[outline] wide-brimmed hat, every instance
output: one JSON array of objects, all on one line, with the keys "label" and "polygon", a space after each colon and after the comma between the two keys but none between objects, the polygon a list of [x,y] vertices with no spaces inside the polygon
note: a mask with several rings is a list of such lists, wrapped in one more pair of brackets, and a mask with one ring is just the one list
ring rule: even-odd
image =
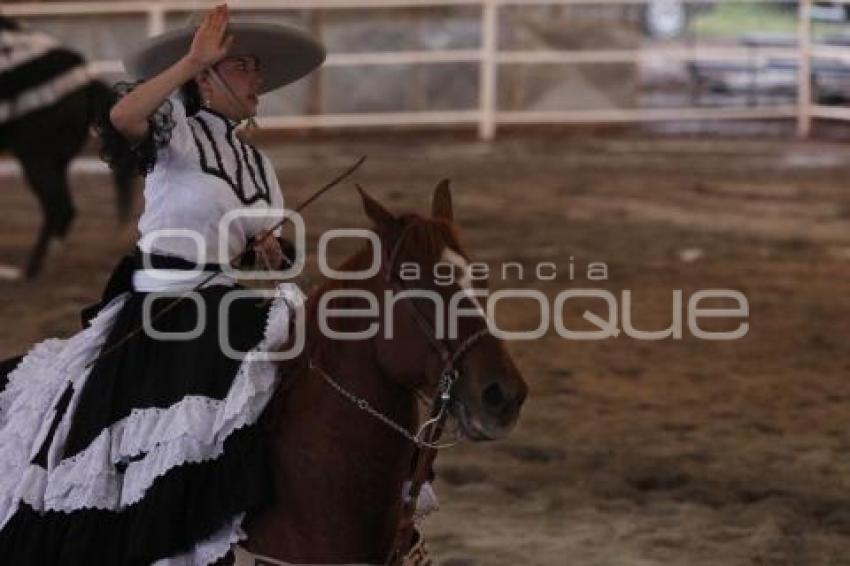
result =
[{"label": "wide-brimmed hat", "polygon": [[[258,57],[263,80],[262,93],[267,92],[291,83],[305,76],[322,64],[326,55],[325,48],[314,38],[302,30],[289,26],[259,22],[237,22],[228,23],[227,33],[234,36],[233,46],[227,56],[250,55]],[[197,27],[183,27],[151,38],[124,59],[125,71],[137,79],[148,79],[162,72],[188,53]]]}]

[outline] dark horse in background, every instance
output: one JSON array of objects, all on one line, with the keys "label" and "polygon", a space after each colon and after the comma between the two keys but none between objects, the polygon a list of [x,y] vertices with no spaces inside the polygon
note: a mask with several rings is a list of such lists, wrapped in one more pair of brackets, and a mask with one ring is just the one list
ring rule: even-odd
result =
[{"label": "dark horse in background", "polygon": [[[42,268],[52,240],[62,240],[67,235],[76,213],[69,190],[68,168],[71,161],[81,150],[89,135],[90,128],[98,113],[109,106],[115,95],[105,83],[93,80],[84,86],[73,91],[51,104],[0,125],[0,151],[9,151],[19,160],[26,178],[35,193],[42,211],[43,221],[39,234],[30,254],[25,274],[29,279],[37,276]],[[62,48],[53,48],[49,56],[31,64],[26,63],[3,73],[6,77],[0,83],[0,99],[11,90],[34,79],[31,74],[49,72],[52,65],[66,64],[76,58],[82,63],[82,57],[73,51]],[[113,175],[117,193],[117,214],[122,223],[129,219],[132,200],[131,188],[133,171],[114,170]],[[0,33],[21,29],[15,21],[0,15]]]}]

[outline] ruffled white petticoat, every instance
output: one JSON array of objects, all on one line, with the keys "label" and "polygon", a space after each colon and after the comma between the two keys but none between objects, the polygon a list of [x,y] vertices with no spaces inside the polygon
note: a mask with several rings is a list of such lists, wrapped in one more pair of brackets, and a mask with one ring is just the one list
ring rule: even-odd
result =
[{"label": "ruffled white petticoat", "polygon": [[[177,466],[213,460],[222,454],[225,441],[234,431],[256,422],[273,395],[279,378],[277,365],[262,354],[279,349],[287,341],[293,308],[303,307],[304,296],[295,284],[280,284],[268,314],[263,338],[242,362],[226,397],[222,401],[199,396],[188,396],[168,408],[134,409],[130,415],[107,428],[84,450],[71,458],[62,460],[59,452],[65,443],[76,405],[90,372],[85,366],[96,358],[129,294],[120,295],[105,307],[86,329],[67,339],[49,339],[35,346],[9,376],[8,386],[0,393],[0,530],[10,520],[22,502],[39,511],[70,511],[93,508],[118,511],[142,499],[154,480]],[[223,557],[234,543],[244,538],[241,515],[206,540],[200,541],[187,553],[158,561],[155,566],[205,566]],[[52,442],[46,469],[31,463],[49,433],[56,405],[71,383],[74,394]],[[115,473],[115,464],[128,463],[124,475]],[[130,458],[145,452],[145,458],[134,462]]]}]

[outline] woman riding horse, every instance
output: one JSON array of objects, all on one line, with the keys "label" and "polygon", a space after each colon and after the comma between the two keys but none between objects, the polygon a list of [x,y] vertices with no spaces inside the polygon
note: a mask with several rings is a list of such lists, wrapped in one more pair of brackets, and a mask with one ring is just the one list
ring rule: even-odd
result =
[{"label": "woman riding horse", "polygon": [[[116,268],[102,304],[88,317],[86,329],[66,340],[51,339],[37,345],[12,369],[0,400],[0,561],[18,566],[57,564],[67,565],[210,564],[222,558],[242,535],[243,516],[272,500],[272,480],[266,440],[257,421],[277,387],[278,367],[258,354],[276,350],[287,340],[291,308],[303,300],[295,284],[280,284],[274,301],[228,299],[236,281],[223,272],[223,265],[249,247],[265,267],[277,269],[285,256],[274,228],[282,214],[283,199],[273,165],[266,156],[235,133],[240,122],[255,116],[259,95],[298,80],[323,63],[324,48],[299,30],[268,24],[230,23],[226,5],[210,11],[196,31],[183,29],[154,38],[126,62],[130,73],[149,78],[124,95],[111,110],[109,143],[129,146],[140,170],[146,172],[144,212],[139,222],[141,237],[135,254]],[[248,355],[228,354],[219,346],[222,335],[232,349]],[[179,88],[183,99],[168,97]],[[173,297],[189,292],[191,301]],[[110,156],[127,155],[113,147]]]},{"label": "woman riding horse", "polygon": [[[431,216],[394,215],[360,191],[383,251],[378,272],[366,280],[327,281],[306,300],[294,284],[280,285],[272,302],[245,299],[222,265],[247,248],[269,268],[280,266],[284,253],[274,230],[283,200],[270,160],[235,134],[237,123],[255,114],[258,94],[301,78],[322,63],[325,50],[302,32],[281,26],[229,23],[225,6],[211,11],[195,33],[183,29],[155,38],[126,63],[131,73],[152,78],[130,90],[114,107],[104,128],[112,159],[128,159],[147,176],[138,250],[116,267],[101,304],[85,313],[86,329],[67,340],[46,340],[20,359],[0,363],[0,561],[16,565],[208,565],[228,560],[228,553],[247,533],[248,541],[235,555],[268,563],[385,563],[426,564],[427,557],[413,537],[412,523],[443,421],[451,414],[466,438],[489,441],[506,436],[515,424],[528,389],[501,340],[492,334],[476,289],[462,280],[449,288],[429,276],[441,262],[465,272],[469,265],[454,225],[450,193],[446,182],[435,189]],[[386,333],[355,341],[338,340],[319,332],[323,300],[338,291],[351,292],[355,300],[336,297],[355,314],[343,318],[355,333],[374,324],[360,302],[366,294],[389,302]],[[277,388],[280,367],[264,355],[298,339],[298,313],[302,313],[304,350],[286,367],[284,387]],[[422,294],[452,311],[455,297],[464,300],[456,337],[443,337],[436,321],[449,318],[440,306],[429,314]],[[366,248],[345,262],[343,269],[363,272],[373,260]],[[419,427],[418,398],[432,397],[431,425]],[[408,265],[422,265],[421,275],[409,278]],[[182,100],[165,98],[180,86]]]}]

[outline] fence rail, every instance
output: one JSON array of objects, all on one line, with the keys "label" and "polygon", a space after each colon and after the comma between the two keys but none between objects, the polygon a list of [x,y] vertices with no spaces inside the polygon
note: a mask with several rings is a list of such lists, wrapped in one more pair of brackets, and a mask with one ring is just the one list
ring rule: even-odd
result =
[{"label": "fence rail", "polygon": [[[504,8],[551,6],[622,6],[647,4],[645,0],[230,0],[231,11],[237,13],[247,11],[290,12],[296,10],[320,11],[425,8],[462,6],[477,7],[480,24],[480,44],[477,49],[422,50],[387,52],[330,53],[326,63],[327,67],[353,67],[387,65],[428,65],[446,63],[473,63],[479,67],[478,108],[473,110],[357,113],[262,116],[259,123],[270,128],[376,127],[393,125],[476,124],[481,138],[492,139],[499,125],[555,123],[570,124],[644,122],[675,120],[796,119],[800,136],[808,136],[813,118],[850,120],[850,108],[817,105],[812,100],[811,72],[814,58],[850,62],[850,47],[815,45],[812,38],[811,13],[814,0],[800,0],[798,4],[798,28],[792,46],[759,48],[757,57],[790,60],[797,66],[797,104],[757,108],[707,108],[703,107],[627,109],[621,108],[555,111],[524,110],[504,111],[498,108],[498,82],[501,68],[512,65],[644,63],[657,60],[676,61],[752,62],[755,54],[749,47],[673,46],[653,46],[630,49],[508,50],[499,48],[500,19]],[[0,7],[0,13],[13,17],[102,16],[136,14],[146,17],[148,36],[165,32],[168,15],[190,14],[212,6],[211,2],[137,1],[96,2],[16,3]],[[122,72],[123,66],[116,59],[90,62],[91,69],[98,74]],[[785,0],[748,0],[752,2],[778,4]],[[850,4],[850,0],[837,0],[842,4]],[[718,2],[734,2],[739,0],[714,0]]]}]

